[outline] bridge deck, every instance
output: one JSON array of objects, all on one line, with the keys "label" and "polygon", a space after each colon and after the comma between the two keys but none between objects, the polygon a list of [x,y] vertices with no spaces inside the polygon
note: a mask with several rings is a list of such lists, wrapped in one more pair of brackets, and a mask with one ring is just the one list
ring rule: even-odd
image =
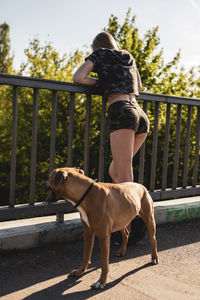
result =
[{"label": "bridge deck", "polygon": [[110,272],[108,278],[109,283],[106,289],[102,291],[94,291],[90,289],[90,284],[97,280],[100,272],[100,255],[98,242],[96,240],[92,258],[92,263],[89,268],[87,273],[81,278],[68,278],[67,276],[70,271],[80,265],[82,258],[83,242],[79,241],[29,250],[21,252],[5,253],[0,262],[0,281],[1,285],[0,296],[2,300],[6,299],[35,299],[39,300],[50,299],[120,299],[136,299],[134,300],[164,299],[199,299],[200,291],[200,270],[199,266],[200,258],[200,219],[197,219],[169,225],[170,224],[159,225],[157,229],[157,237],[160,263],[156,266],[150,266],[150,247],[148,235],[140,242],[133,246],[128,246],[125,258],[118,258],[114,256],[117,246],[111,243],[110,268]]}]

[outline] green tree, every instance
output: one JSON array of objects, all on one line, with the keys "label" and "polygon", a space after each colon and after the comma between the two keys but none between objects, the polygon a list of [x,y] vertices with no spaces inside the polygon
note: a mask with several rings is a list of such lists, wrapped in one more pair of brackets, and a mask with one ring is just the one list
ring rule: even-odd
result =
[{"label": "green tree", "polygon": [[74,54],[69,55],[65,54],[61,56],[56,50],[50,42],[47,42],[42,46],[38,38],[34,38],[30,43],[28,48],[25,49],[24,52],[26,56],[26,61],[21,64],[20,71],[21,74],[26,74],[31,77],[59,80],[66,81],[71,81],[73,76],[74,68],[80,65],[83,59],[83,51],[76,50]]},{"label": "green tree", "polygon": [[[9,184],[8,171],[10,167],[10,159],[11,129],[12,107],[12,91],[10,87],[0,86],[0,147],[0,185],[1,203],[4,203],[8,197],[8,188]],[[9,25],[3,22],[0,26],[0,73],[6,73],[10,74],[13,73],[13,58],[10,54],[10,44],[9,29]]]},{"label": "green tree", "polygon": [[158,26],[151,29],[146,32],[143,38],[139,38],[139,31],[136,25],[136,16],[131,17],[131,9],[129,9],[126,15],[125,20],[122,25],[118,23],[118,18],[112,14],[107,25],[104,29],[113,35],[121,49],[126,49],[132,54],[136,61],[137,66],[140,73],[143,84],[143,91],[147,92],[181,96],[193,97],[197,96],[196,91],[197,84],[194,80],[197,71],[192,67],[187,73],[184,68],[180,66],[181,51],[179,50],[172,60],[171,62],[165,63],[164,54],[164,49],[160,48],[160,38],[158,34],[159,30]]},{"label": "green tree", "polygon": [[0,25],[0,73],[6,73],[11,74],[12,72],[13,58],[14,57],[10,55],[10,46],[9,29],[9,25],[5,23],[4,23]]}]

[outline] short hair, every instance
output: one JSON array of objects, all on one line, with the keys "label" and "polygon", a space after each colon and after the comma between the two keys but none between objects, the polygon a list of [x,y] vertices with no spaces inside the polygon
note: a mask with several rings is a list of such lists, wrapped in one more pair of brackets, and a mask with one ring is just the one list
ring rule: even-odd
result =
[{"label": "short hair", "polygon": [[91,46],[93,50],[94,51],[99,48],[105,48],[118,50],[118,48],[115,40],[111,34],[107,32],[101,32],[95,37]]}]

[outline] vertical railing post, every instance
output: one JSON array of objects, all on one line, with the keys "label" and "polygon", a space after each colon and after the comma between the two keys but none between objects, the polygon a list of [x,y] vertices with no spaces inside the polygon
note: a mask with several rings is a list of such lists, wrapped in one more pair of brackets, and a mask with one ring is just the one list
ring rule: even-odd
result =
[{"label": "vertical railing post", "polygon": [[69,124],[68,139],[67,156],[67,166],[70,167],[72,166],[72,156],[73,146],[74,128],[74,118],[75,100],[75,93],[70,93],[70,97],[69,112]]},{"label": "vertical railing post", "polygon": [[19,87],[15,86],[13,88],[13,103],[12,122],[12,137],[11,154],[11,158],[10,177],[10,194],[9,205],[10,207],[14,207],[15,203],[15,194],[16,176],[16,158],[17,140],[17,114],[18,96],[18,88]]},{"label": "vertical railing post", "polygon": [[187,128],[185,144],[185,149],[184,162],[183,179],[183,188],[186,188],[187,186],[188,168],[189,153],[190,143],[191,124],[192,110],[192,106],[188,106],[188,110],[187,123],[186,128]]},{"label": "vertical railing post", "polygon": [[84,171],[85,175],[88,175],[89,163],[89,153],[90,147],[89,143],[90,137],[90,124],[91,106],[91,95],[88,94],[87,96],[86,103],[86,121],[85,128],[84,145]]},{"label": "vertical railing post", "polygon": [[177,188],[178,177],[178,173],[179,157],[180,145],[181,127],[181,121],[182,105],[180,104],[178,104],[177,110],[177,114],[176,131],[175,149],[174,167],[173,172],[173,178],[172,187],[173,189]]},{"label": "vertical railing post", "polygon": [[60,212],[57,212],[56,215],[56,222],[59,223],[64,223],[64,213]]},{"label": "vertical railing post", "polygon": [[162,179],[162,185],[161,189],[164,190],[166,189],[167,185],[167,178],[168,160],[168,155],[169,145],[170,127],[170,120],[171,104],[169,103],[167,103],[167,111],[166,118],[165,135],[164,152],[163,158],[163,162]]},{"label": "vertical railing post", "polygon": [[158,131],[159,115],[159,110],[160,102],[155,102],[154,122],[153,137],[152,155],[151,171],[150,186],[150,191],[153,191],[155,188],[155,180],[156,170],[157,152],[158,135]]},{"label": "vertical railing post", "polygon": [[34,89],[33,102],[33,111],[32,130],[32,142],[31,161],[30,182],[30,204],[33,205],[35,201],[35,197],[36,181],[36,166],[37,148],[37,130],[38,112],[38,89]]},{"label": "vertical railing post", "polygon": [[50,164],[49,168],[50,172],[54,169],[55,163],[55,154],[56,136],[56,123],[57,105],[57,91],[53,90],[52,93],[52,106],[51,123],[51,129],[50,146]]},{"label": "vertical railing post", "polygon": [[102,97],[102,105],[101,122],[100,140],[99,158],[99,162],[98,179],[100,181],[104,181],[104,174],[105,156],[105,148],[106,126],[106,98],[104,97]]},{"label": "vertical railing post", "polygon": [[197,111],[197,120],[196,133],[196,137],[195,154],[194,165],[193,174],[193,178],[192,185],[194,188],[197,184],[198,171],[199,165],[199,159],[200,143],[200,106],[198,106]]},{"label": "vertical railing post", "polygon": [[[144,178],[144,172],[145,156],[145,152],[146,140],[145,140],[140,150],[139,168],[139,174],[138,183],[143,184]],[[147,111],[147,106],[148,102],[146,101],[144,101],[143,105],[143,109],[146,114]]]}]

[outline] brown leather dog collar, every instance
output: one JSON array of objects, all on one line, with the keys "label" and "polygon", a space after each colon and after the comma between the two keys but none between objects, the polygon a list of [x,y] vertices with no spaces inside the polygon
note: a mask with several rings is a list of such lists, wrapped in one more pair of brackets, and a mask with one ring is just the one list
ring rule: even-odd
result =
[{"label": "brown leather dog collar", "polygon": [[77,208],[82,202],[93,186],[94,184],[97,180],[96,178],[90,185],[83,195],[82,196],[80,200],[75,204],[77,205],[74,205],[74,208]]}]

